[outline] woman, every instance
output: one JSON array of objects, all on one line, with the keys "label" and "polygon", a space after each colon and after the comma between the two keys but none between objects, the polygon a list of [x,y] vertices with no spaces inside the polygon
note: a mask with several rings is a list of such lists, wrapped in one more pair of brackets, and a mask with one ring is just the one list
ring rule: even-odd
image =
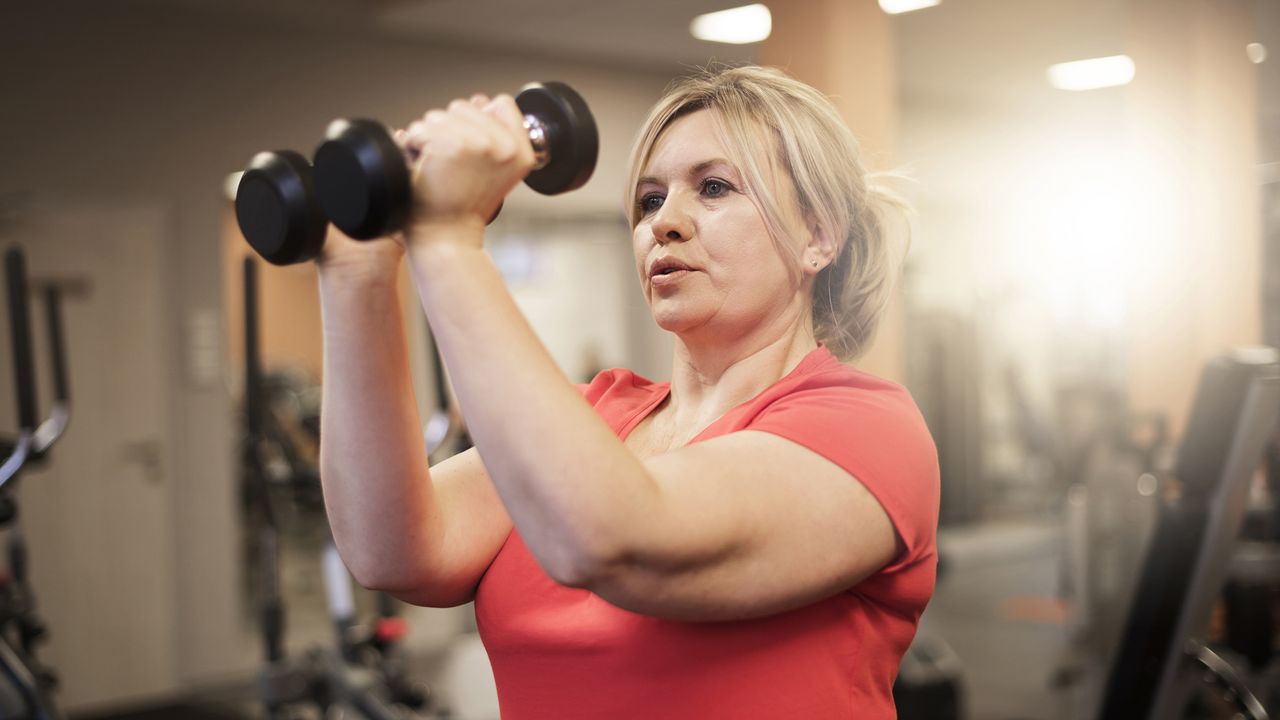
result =
[{"label": "woman", "polygon": [[[878,217],[887,198],[867,187],[854,139],[824,96],[774,70],[740,68],[692,78],[672,88],[648,118],[634,152],[627,199],[640,285],[657,323],[676,337],[671,383],[655,384],[622,370],[605,371],[583,389],[567,381],[528,327],[483,248],[484,221],[533,165],[531,149],[512,98],[478,96],[429,113],[396,135],[415,167],[415,206],[411,225],[399,242],[328,243],[320,264],[325,330],[322,472],[326,500],[339,548],[359,582],[422,605],[454,605],[475,599],[478,625],[493,665],[504,718],[893,718],[892,680],[933,587],[938,490],[937,456],[925,425],[906,390],[841,364],[867,345],[891,287],[890,254]],[[394,285],[395,269],[405,255],[477,448],[429,469],[420,438]]]}]

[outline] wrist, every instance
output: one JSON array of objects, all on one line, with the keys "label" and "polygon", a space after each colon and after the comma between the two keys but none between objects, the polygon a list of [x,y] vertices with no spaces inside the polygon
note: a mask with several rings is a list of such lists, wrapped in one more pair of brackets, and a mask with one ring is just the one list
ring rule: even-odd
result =
[{"label": "wrist", "polygon": [[317,261],[317,274],[322,290],[328,287],[349,290],[375,290],[381,288],[396,288],[398,281],[400,262],[403,256],[403,251],[393,257],[373,258],[333,257]]},{"label": "wrist", "polygon": [[458,218],[456,219],[434,219],[411,223],[405,230],[406,244],[411,248],[447,245],[454,245],[483,248],[485,224],[477,218]]},{"label": "wrist", "polygon": [[491,261],[482,243],[460,242],[456,234],[448,234],[448,241],[441,241],[440,236],[428,235],[422,236],[420,240],[409,243],[408,252],[410,272],[417,280],[421,278],[424,272],[433,276],[438,283],[440,272],[447,275],[459,272],[468,272],[469,263],[481,258],[487,262]]},{"label": "wrist", "polygon": [[369,274],[391,276],[395,275],[405,255],[405,248],[402,240],[393,236],[363,241],[354,240],[346,236],[332,227],[316,260],[320,273],[365,275]]}]

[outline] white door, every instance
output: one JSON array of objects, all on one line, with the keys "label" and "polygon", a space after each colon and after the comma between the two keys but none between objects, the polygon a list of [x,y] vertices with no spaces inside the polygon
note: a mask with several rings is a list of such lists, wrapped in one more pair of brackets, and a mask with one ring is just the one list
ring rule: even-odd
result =
[{"label": "white door", "polygon": [[[59,701],[64,709],[119,702],[169,692],[177,687],[173,638],[175,611],[172,505],[167,438],[167,390],[171,369],[164,345],[163,251],[169,230],[165,211],[153,206],[68,204],[28,209],[0,237],[3,247],[18,241],[25,249],[33,288],[48,280],[69,281],[81,288],[63,301],[63,312],[72,402],[71,422],[45,468],[23,473],[18,491],[21,525],[28,540],[32,581],[39,609],[52,633],[39,655],[60,675]],[[32,308],[41,416],[47,416],[52,390],[44,307],[38,297]],[[0,367],[0,429],[16,426],[6,312]]]}]

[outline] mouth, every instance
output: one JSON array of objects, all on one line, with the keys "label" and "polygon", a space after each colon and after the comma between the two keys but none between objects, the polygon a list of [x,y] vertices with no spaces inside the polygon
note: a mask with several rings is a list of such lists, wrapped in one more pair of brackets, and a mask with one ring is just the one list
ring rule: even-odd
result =
[{"label": "mouth", "polygon": [[654,278],[666,277],[693,270],[693,268],[685,263],[676,259],[667,257],[657,260],[650,266],[649,277]]}]

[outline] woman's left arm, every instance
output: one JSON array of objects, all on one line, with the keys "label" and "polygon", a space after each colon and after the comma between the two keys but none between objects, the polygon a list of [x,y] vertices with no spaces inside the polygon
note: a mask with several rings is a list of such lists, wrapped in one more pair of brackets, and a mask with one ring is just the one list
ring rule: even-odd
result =
[{"label": "woman's left arm", "polygon": [[769,433],[744,431],[696,444],[642,461],[629,451],[557,367],[520,312],[492,261],[481,249],[448,241],[411,245],[410,258],[421,299],[454,384],[471,433],[512,521],[544,571],[561,584],[590,589],[615,605],[644,614],[692,620],[712,620],[760,616],[807,604],[852,586],[888,563],[895,553],[896,538],[892,524],[876,499],[841,467],[805,447]]},{"label": "woman's left arm", "polygon": [[[437,143],[426,155],[441,167],[418,169],[419,200],[430,204],[407,233],[408,256],[414,281],[480,455],[515,526],[546,573],[562,584],[589,589],[617,606],[651,615],[692,620],[716,620],[760,616],[807,604],[845,589],[884,566],[895,555],[896,537],[888,516],[873,496],[845,470],[816,453],[781,437],[761,432],[739,432],[642,461],[630,452],[561,372],[519,311],[492,259],[483,251],[483,219],[526,170],[528,157],[513,159],[478,136],[476,110],[454,104],[449,111],[469,122],[451,125],[449,118],[428,115]],[[505,126],[506,140],[522,138],[513,102],[491,113]],[[497,197],[475,201],[448,197],[469,183]],[[460,137],[447,138],[452,126]]]}]

